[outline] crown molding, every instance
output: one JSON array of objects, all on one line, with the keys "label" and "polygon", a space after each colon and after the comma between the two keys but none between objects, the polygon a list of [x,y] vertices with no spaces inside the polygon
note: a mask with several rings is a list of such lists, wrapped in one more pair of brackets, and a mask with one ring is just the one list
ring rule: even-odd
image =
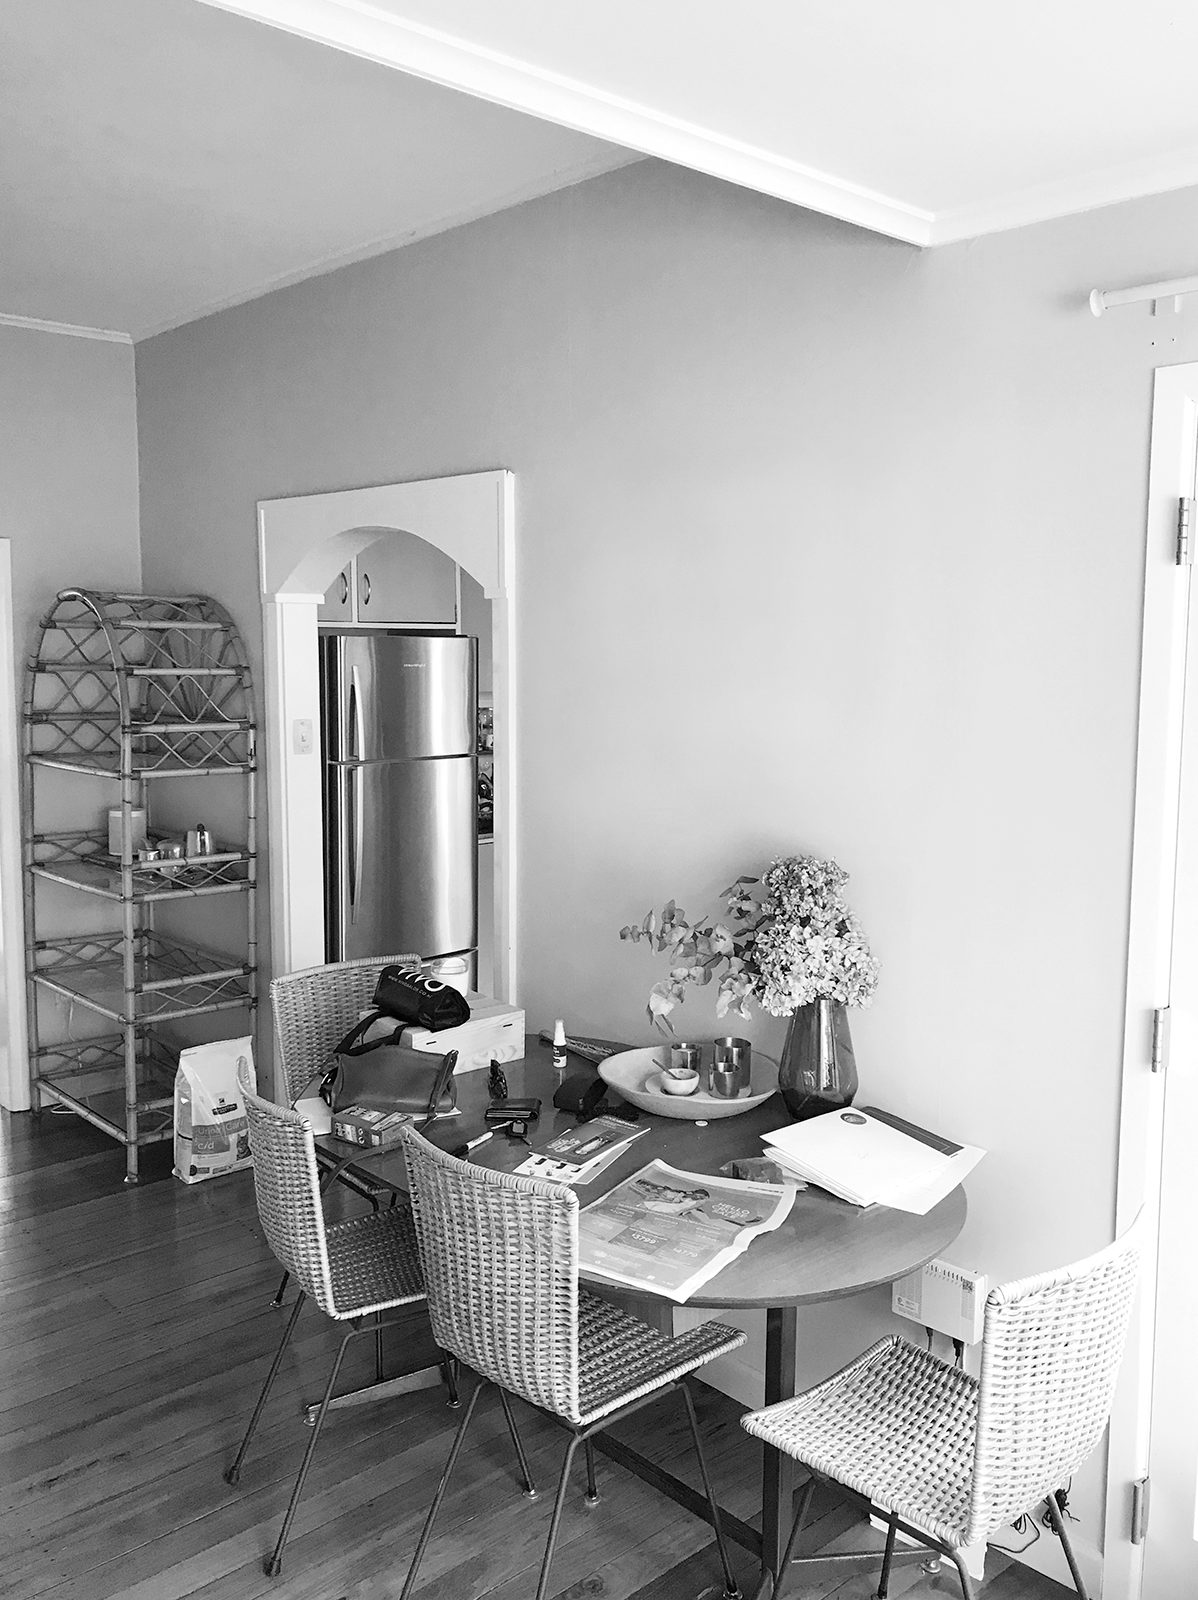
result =
[{"label": "crown molding", "polygon": [[933,213],[699,126],[436,30],[405,21],[363,0],[201,0],[204,4],[251,19],[536,117],[790,202],[916,245],[932,242]]},{"label": "crown molding", "polygon": [[133,341],[131,334],[122,331],[102,329],[32,318],[0,312],[0,326],[14,327],[30,331],[131,345]]}]

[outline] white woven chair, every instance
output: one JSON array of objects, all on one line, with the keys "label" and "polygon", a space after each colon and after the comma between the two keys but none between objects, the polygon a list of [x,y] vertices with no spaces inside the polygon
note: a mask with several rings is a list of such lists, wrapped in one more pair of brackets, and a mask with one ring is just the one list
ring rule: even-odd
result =
[{"label": "white woven chair", "polygon": [[497,1386],[528,1496],[536,1495],[508,1397],[514,1394],[564,1424],[571,1434],[561,1470],[536,1596],[544,1600],[571,1467],[579,1444],[585,1445],[588,1504],[597,1502],[592,1436],[673,1389],[682,1391],[723,1570],[725,1600],[739,1600],[701,1443],[692,1399],[684,1379],[704,1363],[741,1345],[741,1331],[710,1322],[674,1339],[578,1288],[578,1197],[569,1187],[475,1166],[441,1152],[410,1128],[403,1134],[411,1197],[435,1340],[444,1353],[474,1370],[480,1378],[467,1404],[417,1546],[400,1600],[411,1595],[439,1508],[481,1392],[488,1383]]},{"label": "white woven chair", "polygon": [[[269,985],[279,1069],[278,1099],[292,1106],[332,1065],[333,1051],[370,1005],[379,974],[385,965],[419,966],[420,956],[403,954],[362,958],[305,969],[275,978]],[[345,1164],[318,1150],[316,1158],[324,1176],[324,1187],[337,1180],[379,1209],[377,1189],[359,1179]],[[281,1306],[289,1278],[284,1272],[272,1304]]]},{"label": "white woven chair", "polygon": [[293,1104],[313,1081],[331,1066],[332,1051],[370,1005],[379,974],[385,965],[420,966],[420,955],[403,954],[390,956],[375,956],[310,968],[277,977],[269,985],[281,1076],[279,1099]]},{"label": "white woven chair", "polygon": [[885,1600],[896,1533],[901,1531],[953,1559],[967,1600],[976,1594],[961,1552],[1045,1501],[1081,1599],[1087,1599],[1056,1496],[1097,1443],[1106,1425],[1132,1308],[1140,1255],[1137,1224],[1119,1239],[1099,1253],[1072,1265],[995,1288],[987,1297],[979,1380],[896,1337],[881,1340],[844,1369],[805,1393],[742,1418],[747,1431],[795,1458],[811,1471],[778,1576],[763,1578],[757,1600],[770,1590],[779,1595],[817,1478],[827,1478],[887,1517],[888,1531],[878,1596]]},{"label": "white woven chair", "polygon": [[[255,1095],[245,1077],[240,1080],[247,1109],[258,1214],[269,1246],[281,1265],[296,1278],[300,1291],[235,1460],[223,1476],[231,1485],[239,1482],[243,1462],[278,1373],[305,1300],[310,1297],[325,1314],[346,1327],[316,1413],[308,1444],[274,1550],[264,1565],[268,1576],[278,1575],[285,1545],[348,1344],[355,1336],[372,1331],[381,1342],[381,1328],[407,1317],[385,1315],[426,1299],[412,1219],[408,1206],[372,1212],[331,1224],[325,1222],[311,1125],[301,1115]],[[410,1376],[408,1388],[426,1387],[445,1378],[456,1403],[452,1370],[432,1368]]]}]

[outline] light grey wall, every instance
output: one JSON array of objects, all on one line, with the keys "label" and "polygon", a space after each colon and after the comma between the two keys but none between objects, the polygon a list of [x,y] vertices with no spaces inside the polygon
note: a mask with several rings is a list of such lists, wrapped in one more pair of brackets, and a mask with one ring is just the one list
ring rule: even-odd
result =
[{"label": "light grey wall", "polygon": [[[1198,194],[1185,192],[924,253],[677,170],[648,162],[170,333],[137,348],[145,573],[150,585],[212,587],[258,646],[254,502],[259,498],[506,466],[518,477],[522,994],[532,1028],[564,1015],[573,1030],[645,1041],[644,993],[662,969],[616,931],[672,895],[698,913],[725,883],[783,851],[830,853],[851,872],[850,896],[883,964],[876,1004],[852,1016],[865,1103],[875,1100],[990,1150],[969,1185],[971,1216],[953,1258],[1003,1276],[1036,1270],[1105,1241],[1112,1223],[1133,785],[1147,449],[1153,367],[1198,357],[1196,312],[1154,321],[1144,307],[1091,319],[1087,291],[1192,267]],[[682,1015],[688,1033],[717,1032],[709,999],[692,997]],[[767,1017],[750,1028],[761,1046],[779,1044],[782,1026]]]},{"label": "light grey wall", "polygon": [[[643,996],[660,967],[615,937],[621,924],[671,895],[696,913],[729,878],[793,849],[832,853],[853,874],[849,892],[884,966],[876,1004],[853,1017],[865,1095],[942,1124],[994,1152],[973,1182],[969,1242],[985,1238],[1003,1271],[1090,1245],[1110,1223],[1132,791],[1146,456],[1152,366],[1198,354],[1191,314],[1179,318],[1183,345],[1153,350],[1146,311],[1090,318],[1084,293],[1175,264],[1198,212],[1192,192],[925,254],[650,162],[166,334],[137,347],[144,571],[149,587],[210,587],[260,650],[255,544],[256,499],[506,465],[518,474],[524,1001],[534,1026],[565,1013],[573,1028],[644,1040]],[[1067,1113],[1088,1159],[1060,1163],[1056,1114]],[[707,1001],[695,996],[684,1014],[689,1030],[715,1031]],[[781,1025],[764,1018],[753,1031],[776,1045]],[[1053,1238],[1040,1234],[1044,1206],[1061,1219]]]},{"label": "light grey wall", "polygon": [[22,664],[33,645],[37,621],[61,587],[136,588],[140,581],[137,445],[133,349],[127,345],[0,325],[0,536],[12,540],[15,630],[18,662]]},{"label": "light grey wall", "polygon": [[[11,542],[14,638],[0,643],[13,651],[17,702],[24,691],[24,665],[35,645],[38,622],[61,587],[139,589],[140,561],[133,350],[127,345],[0,325],[0,537]],[[91,826],[114,799],[113,787],[97,780],[76,776],[38,784],[38,826]],[[39,891],[39,933],[98,928],[105,915],[90,899],[43,885]],[[0,1025],[7,1037],[7,984],[3,976],[7,928],[12,947],[19,944],[20,860],[6,849],[0,869]],[[51,1037],[63,1038],[66,1018],[56,1000],[44,1000],[44,1015]],[[0,831],[9,839],[8,817]],[[17,717],[18,706],[3,709]]]}]

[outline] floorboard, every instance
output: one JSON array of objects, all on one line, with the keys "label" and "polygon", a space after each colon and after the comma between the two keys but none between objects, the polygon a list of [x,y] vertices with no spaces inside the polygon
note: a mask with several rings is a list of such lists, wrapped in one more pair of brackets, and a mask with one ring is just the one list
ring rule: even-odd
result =
[{"label": "floorboard", "polygon": [[[457,1421],[439,1389],[329,1415],[278,1580],[263,1573],[308,1436],[301,1408],[322,1386],[339,1334],[318,1312],[306,1310],[237,1489],[223,1481],[284,1322],[270,1304],[279,1272],[258,1231],[250,1176],[243,1174],[188,1188],[171,1178],[168,1144],[145,1151],[140,1185],[125,1186],[122,1149],[75,1117],[0,1114],[0,1502],[0,1600],[395,1600]],[[423,1569],[419,1594],[433,1600],[528,1600],[534,1592],[565,1436],[543,1417],[518,1412],[539,1498],[523,1497],[501,1410],[490,1395],[483,1397]],[[723,1588],[710,1528],[599,1457],[600,1504],[588,1509],[579,1490],[566,1505],[550,1588],[556,1600],[716,1600]],[[754,1518],[760,1446],[739,1427],[740,1408],[713,1390],[698,1389],[701,1423],[721,1501],[747,1521]],[[619,1429],[636,1446],[696,1482],[682,1407],[668,1399]],[[822,1490],[815,1503],[809,1537],[818,1549],[848,1548],[873,1538],[841,1500]],[[982,1600],[1059,1600],[1069,1591],[993,1554]],[[876,1573],[789,1583],[786,1600],[862,1600],[876,1590]],[[894,1600],[931,1600],[960,1593],[948,1565],[936,1576],[908,1566],[895,1571]],[[413,1366],[429,1357],[427,1324],[388,1337]],[[374,1360],[368,1337],[346,1358],[345,1386],[368,1380]],[[747,1594],[756,1584],[750,1560],[734,1548],[733,1562]],[[341,1207],[361,1204],[339,1190]]]}]

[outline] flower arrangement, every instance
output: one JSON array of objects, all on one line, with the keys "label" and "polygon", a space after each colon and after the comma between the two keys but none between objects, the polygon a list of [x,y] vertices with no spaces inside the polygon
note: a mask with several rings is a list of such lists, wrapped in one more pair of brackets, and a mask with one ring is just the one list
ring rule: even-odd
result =
[{"label": "flower arrangement", "polygon": [[652,987],[647,1013],[655,1025],[673,1033],[670,1013],[684,1001],[688,987],[718,983],[717,1018],[732,1013],[747,1020],[750,998],[774,1016],[789,1016],[798,1008],[823,997],[853,1007],[868,1004],[877,985],[878,965],[841,891],[849,876],[835,861],[803,856],[776,857],[762,880],[744,875],[720,895],[725,907],[722,917],[707,916],[691,924],[672,899],[659,914],[650,910],[640,924],[622,927],[619,938],[636,943],[644,940],[658,953],[669,953],[669,975]]}]

